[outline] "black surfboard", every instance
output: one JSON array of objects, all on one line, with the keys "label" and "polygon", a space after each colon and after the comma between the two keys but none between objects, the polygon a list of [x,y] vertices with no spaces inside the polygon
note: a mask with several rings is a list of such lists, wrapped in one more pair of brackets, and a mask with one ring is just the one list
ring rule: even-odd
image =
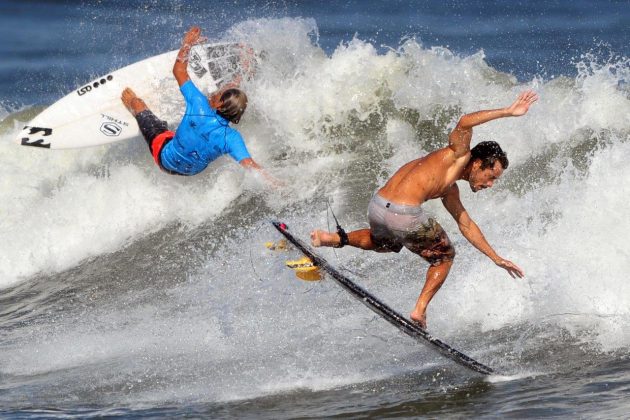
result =
[{"label": "black surfboard", "polygon": [[411,337],[459,364],[481,374],[488,375],[493,373],[493,369],[478,362],[436,338],[431,336],[427,331],[398,313],[367,291],[342,274],[324,259],[313,252],[310,247],[288,232],[288,227],[283,223],[274,221],[272,225],[305,255],[311,259],[313,263],[330,275],[339,285],[353,296],[400,330]]}]

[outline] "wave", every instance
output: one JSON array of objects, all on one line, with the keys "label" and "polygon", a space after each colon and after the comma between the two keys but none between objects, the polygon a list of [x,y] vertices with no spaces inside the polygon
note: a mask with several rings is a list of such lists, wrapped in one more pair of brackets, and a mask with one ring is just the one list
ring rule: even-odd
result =
[{"label": "wave", "polygon": [[[525,268],[525,280],[513,280],[470,246],[438,203],[428,203],[455,243],[459,254],[451,274],[429,309],[430,328],[481,358],[501,364],[500,357],[479,343],[478,335],[507,330],[512,334],[542,322],[592,346],[592,352],[614,352],[630,346],[630,337],[623,328],[630,317],[627,246],[630,223],[624,215],[630,144],[628,77],[630,66],[627,57],[599,58],[587,55],[576,64],[579,76],[522,82],[487,65],[483,51],[461,57],[442,47],[425,47],[418,39],[406,39],[384,53],[358,37],[340,45],[329,57],[318,45],[317,26],[312,19],[254,19],[234,26],[225,37],[244,42],[265,53],[254,79],[244,82],[251,106],[239,126],[255,159],[288,184],[282,191],[268,190],[261,181],[224,158],[193,178],[172,177],[157,171],[142,140],[89,149],[54,152],[20,148],[10,143],[30,114],[6,114],[0,134],[2,215],[0,222],[0,286],[6,291],[36,283],[46,295],[46,284],[68,284],[66,293],[46,304],[55,317],[23,318],[3,338],[13,345],[0,366],[3,375],[33,375],[75,371],[94,382],[93,390],[114,383],[137,384],[122,393],[138,393],[146,400],[205,394],[212,376],[211,398],[237,398],[295,388],[319,379],[322,388],[391,375],[393,358],[400,370],[416,368],[417,358],[399,359],[409,352],[409,342],[382,325],[329,283],[303,284],[282,269],[282,256],[269,255],[262,243],[274,237],[266,219],[283,217],[302,238],[313,228],[327,226],[326,200],[347,228],[366,227],[366,205],[373,191],[404,162],[442,146],[461,113],[507,105],[521,90],[534,88],[541,98],[526,117],[495,121],[475,129],[474,141],[496,139],[507,151],[512,165],[495,189],[478,194],[462,191],[462,201],[499,253]],[[347,250],[322,252],[335,263],[369,275],[361,283],[403,313],[412,308],[424,277],[424,264],[408,252],[393,256]],[[111,378],[112,367],[127,372],[126,378]],[[59,390],[73,389],[73,373]],[[429,365],[440,362],[423,352],[422,359]],[[157,361],[166,365],[162,372],[150,372]],[[543,360],[533,371],[550,369]],[[29,335],[20,334],[20,325],[28,325]],[[497,338],[494,349],[507,344]],[[523,344],[531,350],[536,339]]]}]

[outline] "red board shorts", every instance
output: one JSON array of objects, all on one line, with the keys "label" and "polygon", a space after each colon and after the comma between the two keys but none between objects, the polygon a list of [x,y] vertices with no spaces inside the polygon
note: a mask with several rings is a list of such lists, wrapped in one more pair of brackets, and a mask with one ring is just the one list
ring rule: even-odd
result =
[{"label": "red board shorts", "polygon": [[166,169],[162,166],[160,154],[164,146],[173,139],[175,133],[168,130],[168,126],[166,122],[157,118],[150,110],[144,110],[135,116],[143,136],[149,147],[151,153],[157,165],[164,171],[170,174],[181,175],[177,173]]}]

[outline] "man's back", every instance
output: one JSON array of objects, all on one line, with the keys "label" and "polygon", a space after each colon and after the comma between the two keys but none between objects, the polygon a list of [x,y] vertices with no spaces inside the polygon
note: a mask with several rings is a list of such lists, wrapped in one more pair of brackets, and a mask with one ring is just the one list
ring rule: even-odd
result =
[{"label": "man's back", "polygon": [[250,157],[240,133],[230,127],[228,121],[211,108],[207,98],[197,88],[189,79],[180,88],[187,105],[185,114],[172,141],[165,146],[162,155],[162,164],[169,170],[188,175],[194,175],[204,170],[208,164],[223,154],[230,154],[237,162]]},{"label": "man's back", "polygon": [[470,157],[470,153],[457,158],[454,151],[449,147],[445,147],[404,165],[396,172],[379,192],[382,197],[395,203],[409,205],[419,205],[428,200],[442,197],[450,186],[460,177]]}]

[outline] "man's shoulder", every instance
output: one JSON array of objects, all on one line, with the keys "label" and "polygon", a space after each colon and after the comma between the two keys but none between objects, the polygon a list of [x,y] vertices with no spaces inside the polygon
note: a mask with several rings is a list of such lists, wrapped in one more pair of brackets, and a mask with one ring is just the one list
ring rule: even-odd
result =
[{"label": "man's shoulder", "polygon": [[430,155],[436,155],[441,157],[439,158],[449,158],[453,160],[453,162],[456,158],[456,155],[452,148],[448,146],[445,146],[445,147],[438,149],[433,152],[430,153]]},{"label": "man's shoulder", "polygon": [[229,143],[237,142],[240,143],[244,142],[244,139],[240,132],[236,129],[232,127],[228,126],[226,128],[226,139],[227,139]]},{"label": "man's shoulder", "polygon": [[192,81],[193,80],[189,80],[180,86],[180,90],[183,95],[188,99],[198,99],[196,98],[202,99],[207,102],[207,98]]},{"label": "man's shoulder", "polygon": [[470,150],[466,153],[462,155],[458,155],[453,149],[447,146],[431,153],[432,159],[435,163],[441,166],[445,169],[449,169],[456,166],[463,169],[470,159],[471,155]]},{"label": "man's shoulder", "polygon": [[446,147],[434,151],[419,159],[418,160],[425,164],[425,169],[429,171],[433,171],[441,169],[446,170],[456,163],[456,159],[455,154],[450,148]]}]

